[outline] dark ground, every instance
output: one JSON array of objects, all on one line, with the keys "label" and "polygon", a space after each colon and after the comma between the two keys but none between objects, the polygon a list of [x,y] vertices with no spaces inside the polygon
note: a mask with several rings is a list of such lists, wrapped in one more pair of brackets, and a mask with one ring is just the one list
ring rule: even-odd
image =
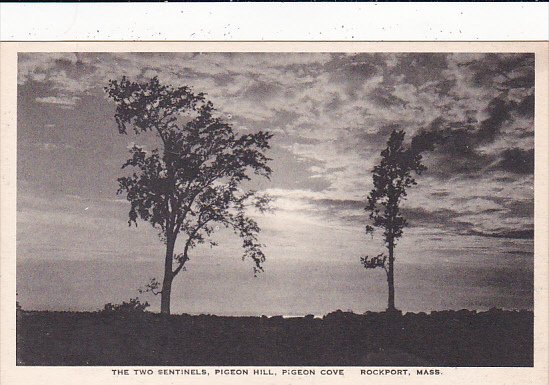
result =
[{"label": "dark ground", "polygon": [[176,315],[166,316],[147,312],[134,314],[61,312],[31,312],[18,310],[17,323],[17,365],[109,365],[250,366],[323,366],[327,365],[348,366],[384,365],[389,366],[533,366],[533,313],[529,311],[504,311],[493,309],[487,312],[463,311],[448,311],[390,316],[384,313],[369,313],[362,315],[337,311],[322,318],[232,317]]}]

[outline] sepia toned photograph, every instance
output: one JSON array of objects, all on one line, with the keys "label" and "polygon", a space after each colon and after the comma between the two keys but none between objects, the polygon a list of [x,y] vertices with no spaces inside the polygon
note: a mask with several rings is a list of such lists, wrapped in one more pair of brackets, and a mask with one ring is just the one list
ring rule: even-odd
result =
[{"label": "sepia toned photograph", "polygon": [[535,54],[523,52],[196,52],[18,52],[17,65],[16,365],[21,366],[163,366],[534,367],[534,260]]}]

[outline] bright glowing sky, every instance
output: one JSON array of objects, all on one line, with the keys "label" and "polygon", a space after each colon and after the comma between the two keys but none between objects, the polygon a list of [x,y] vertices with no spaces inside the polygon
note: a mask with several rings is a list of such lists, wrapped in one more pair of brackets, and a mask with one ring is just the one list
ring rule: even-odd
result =
[{"label": "bright glowing sky", "polygon": [[[143,143],[144,138],[118,135],[113,117],[114,108],[102,91],[108,80],[126,75],[135,80],[159,76],[160,80],[174,85],[188,85],[207,94],[219,111],[241,132],[268,130],[274,133],[271,151],[272,181],[253,181],[253,187],[274,195],[276,212],[259,218],[267,259],[265,273],[254,279],[251,261],[240,260],[239,239],[223,231],[214,236],[221,246],[196,249],[186,271],[175,279],[172,312],[231,314],[323,314],[333,310],[383,310],[387,304],[384,272],[362,269],[358,257],[382,251],[382,240],[365,236],[365,198],[371,187],[371,172],[392,128],[401,127],[409,139],[441,133],[448,139],[423,155],[428,171],[420,176],[403,207],[410,224],[396,250],[396,301],[399,308],[410,311],[450,308],[533,308],[533,235],[534,55],[520,54],[215,54],[98,54],[19,54],[18,101],[18,240],[18,299],[25,309],[91,310],[138,295],[136,290],[152,277],[162,278],[162,245],[148,223],[130,229],[126,224],[128,204],[114,194],[130,142]],[[159,299],[145,296],[157,311]]]}]

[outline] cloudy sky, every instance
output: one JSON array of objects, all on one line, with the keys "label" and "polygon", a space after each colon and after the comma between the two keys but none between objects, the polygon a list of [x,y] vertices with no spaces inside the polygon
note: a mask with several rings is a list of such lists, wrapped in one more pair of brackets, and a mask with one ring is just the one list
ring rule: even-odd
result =
[{"label": "cloudy sky", "polygon": [[[387,304],[385,273],[361,268],[360,256],[382,252],[383,244],[379,237],[365,237],[365,198],[372,186],[371,171],[392,129],[405,129],[407,140],[421,147],[434,142],[436,148],[423,152],[427,171],[418,178],[403,207],[410,224],[396,249],[396,305],[406,311],[429,311],[435,309],[533,308],[533,283],[534,56],[527,54],[404,54],[207,53],[117,54],[104,53],[46,54],[25,53],[19,55],[18,100],[18,154],[17,279],[18,301],[26,309],[97,310],[108,302],[119,302],[138,295],[137,289],[153,277],[162,278],[162,245],[148,223],[130,229],[127,225],[128,204],[114,193],[129,144],[145,138],[119,135],[113,118],[115,106],[106,99],[103,88],[109,80],[125,75],[136,81],[158,76],[162,82],[188,86],[207,94],[219,111],[240,133],[266,129],[274,133],[270,154],[273,173],[271,181],[253,181],[254,187],[275,196],[275,212],[258,218],[267,257],[264,273],[254,279],[251,261],[242,261],[239,238],[221,231],[215,237],[220,246],[195,249],[186,271],[176,278],[172,295],[172,312],[231,314],[323,314],[338,309],[358,312],[383,310]],[[158,310],[160,298],[143,296]]]}]

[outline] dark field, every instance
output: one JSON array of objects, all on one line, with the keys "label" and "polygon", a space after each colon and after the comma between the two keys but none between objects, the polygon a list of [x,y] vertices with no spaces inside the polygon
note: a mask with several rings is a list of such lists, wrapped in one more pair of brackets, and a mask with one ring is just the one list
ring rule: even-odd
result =
[{"label": "dark field", "polygon": [[533,366],[533,313],[529,311],[504,311],[493,309],[487,312],[453,311],[398,315],[379,313],[356,314],[337,311],[321,318],[233,317],[176,315],[166,316],[152,313],[118,314],[62,312],[38,312],[18,311],[17,324],[17,365],[110,365],[254,366],[317,366],[331,365],[346,366],[379,365],[396,366]]}]

